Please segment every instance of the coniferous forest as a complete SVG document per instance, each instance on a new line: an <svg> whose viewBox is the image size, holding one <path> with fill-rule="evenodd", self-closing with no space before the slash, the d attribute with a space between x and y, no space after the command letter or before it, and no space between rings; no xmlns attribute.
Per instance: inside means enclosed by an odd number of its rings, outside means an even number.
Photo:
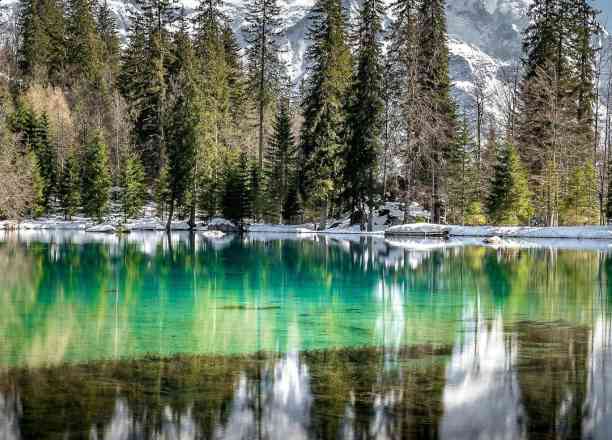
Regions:
<svg viewBox="0 0 612 440"><path fill-rule="evenodd" d="M126 219L142 216L145 205L153 204L164 221L180 218L191 224L220 215L237 222L300 223L308 221L322 224L347 212L354 223L367 228L373 214L386 201L417 202L430 212L434 223L563 225L606 224L612 217L612 67L610 46L595 9L585 0L534 0L528 12L530 24L523 32L522 59L505 66L503 114L493 118L485 86L476 81L471 102L460 106L453 98L444 0L397 0L388 7L380 0L364 0L357 14L348 15L340 0L318 0L310 14L306 79L293 84L283 59L284 18L275 0L248 0L244 23L236 32L221 0L202 0L195 12L190 14L171 0L134 0L125 36L107 0L20 0L18 8L0 10L0 216L9 219L62 213L67 219L80 214L100 219L118 208Z"/></svg>

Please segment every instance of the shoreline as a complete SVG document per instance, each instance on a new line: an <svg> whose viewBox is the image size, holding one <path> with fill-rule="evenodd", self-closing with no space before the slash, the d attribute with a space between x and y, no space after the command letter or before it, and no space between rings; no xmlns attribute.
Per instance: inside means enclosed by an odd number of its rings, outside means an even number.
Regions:
<svg viewBox="0 0 612 440"><path fill-rule="evenodd" d="M436 234L442 233L451 238L486 238L497 237L502 238L584 240L612 240L612 226L591 225L585 226L534 227L524 226L473 226L439 225L423 223L400 225L373 231L360 231L354 227L316 230L309 225L282 225L257 223L246 226L245 232L249 234L273 234L316 235L332 236L336 235L374 237L421 238L435 238ZM89 233L100 233L158 232L166 230L165 223L155 217L145 217L124 222L113 219L100 223L88 218L78 217L71 220L66 220L55 218L28 219L22 221L8 220L0 221L0 230L7 231L41 230L56 231L81 231ZM214 232L233 233L218 228L219 223L234 226L227 220L217 219L210 224L200 223L192 230L185 221L173 221L171 232Z"/></svg>

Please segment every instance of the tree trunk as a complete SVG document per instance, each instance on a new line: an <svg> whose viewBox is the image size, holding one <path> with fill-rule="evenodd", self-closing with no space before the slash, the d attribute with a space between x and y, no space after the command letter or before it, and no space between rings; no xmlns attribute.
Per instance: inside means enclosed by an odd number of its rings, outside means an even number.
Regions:
<svg viewBox="0 0 612 440"><path fill-rule="evenodd" d="M174 208L174 197L172 197L170 201L168 215L168 217L166 225L166 230L170 233L172 221Z"/></svg>
<svg viewBox="0 0 612 440"><path fill-rule="evenodd" d="M327 220L328 208L328 202L326 198L321 208L320 215L320 219L319 230L323 230L326 229Z"/></svg>

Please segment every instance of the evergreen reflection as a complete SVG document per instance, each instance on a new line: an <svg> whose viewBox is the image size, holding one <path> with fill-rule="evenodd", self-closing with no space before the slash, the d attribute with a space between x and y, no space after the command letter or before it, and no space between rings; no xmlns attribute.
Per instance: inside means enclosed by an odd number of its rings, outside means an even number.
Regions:
<svg viewBox="0 0 612 440"><path fill-rule="evenodd" d="M433 241L390 242L373 238L244 236L212 241L196 234L113 236L95 240L78 234L71 236L8 237L0 245L0 438L84 438L107 439L170 438L426 438L457 439L490 438L610 438L612 431L611 321L612 259L608 251L543 248L496 249Z"/></svg>

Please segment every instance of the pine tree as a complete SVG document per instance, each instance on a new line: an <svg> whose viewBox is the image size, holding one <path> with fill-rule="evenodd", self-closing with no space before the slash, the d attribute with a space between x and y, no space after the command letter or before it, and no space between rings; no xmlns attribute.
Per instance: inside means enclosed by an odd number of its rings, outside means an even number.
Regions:
<svg viewBox="0 0 612 440"><path fill-rule="evenodd" d="M173 67L174 83L173 98L167 132L168 141L167 146L167 151L170 197L167 224L167 229L170 229L175 205L180 205L184 202L187 192L192 189L191 185L194 172L193 167L196 159L198 146L200 142L200 129L199 125L201 109L197 78L197 70L192 45L185 26L181 26L174 39L174 44L177 56ZM195 201L193 201L191 210L195 209Z"/></svg>
<svg viewBox="0 0 612 440"><path fill-rule="evenodd" d="M295 160L296 149L293 136L289 111L289 104L287 99L282 99L280 103L275 122L274 127L273 135L267 151L266 163L267 209L267 215L279 223L283 223L283 219L291 218L285 214L285 208L292 204L287 204L291 190L292 192L291 184L296 165Z"/></svg>
<svg viewBox="0 0 612 440"><path fill-rule="evenodd" d="M490 218L497 224L512 225L528 223L533 214L533 210L530 199L531 195L528 184L526 172L522 164L515 147L511 143L500 149L498 161L496 165L488 202L487 207Z"/></svg>
<svg viewBox="0 0 612 440"><path fill-rule="evenodd" d="M134 2L139 12L131 11L127 48L122 59L122 71L121 75L122 91L130 104L135 115L134 139L149 178L154 178L159 174L165 147L165 134L168 84L170 56L171 36L168 29L176 21L177 9L172 0L138 0Z"/></svg>
<svg viewBox="0 0 612 440"><path fill-rule="evenodd" d="M20 43L18 50L19 67L26 78L31 79L42 73L44 80L49 79L57 82L61 77L65 61L65 27L63 1L57 0L21 0L18 16Z"/></svg>
<svg viewBox="0 0 612 440"><path fill-rule="evenodd" d="M32 112L28 112L26 132L26 138L30 147L37 157L38 169L42 183L43 207L46 212L51 206L51 201L56 191L57 177L57 160L55 148L51 143L49 139L49 127L46 113L38 117Z"/></svg>
<svg viewBox="0 0 612 440"><path fill-rule="evenodd" d="M97 8L96 15L96 21L97 31L101 45L100 54L101 60L110 71L114 82L118 74L121 51L121 44L116 16L112 9L109 5L107 0L103 0Z"/></svg>
<svg viewBox="0 0 612 440"><path fill-rule="evenodd" d="M112 182L110 172L108 149L102 138L102 134L98 131L96 131L84 148L83 165L81 183L82 181L82 201L85 214L101 220L103 216L107 211L110 197L110 191Z"/></svg>
<svg viewBox="0 0 612 440"><path fill-rule="evenodd" d="M427 149L427 161L429 173L427 180L431 181L432 210L432 220L435 224L441 221L443 208L442 195L445 184L444 164L449 150L454 141L453 137L455 133L455 108L450 93L450 81L448 63L449 58L445 8L445 0L422 0L418 7L419 33L418 43L420 48L418 54L417 79L420 93L418 98L425 103L425 108L421 110L424 114L419 126L413 127L417 131L423 131L419 135Z"/></svg>
<svg viewBox="0 0 612 440"><path fill-rule="evenodd" d="M239 153L238 158L230 157L225 167L224 178L224 186L222 198L222 213L224 217L240 225L251 215L252 210L249 185L251 177L251 170L250 161L247 153L243 151Z"/></svg>
<svg viewBox="0 0 612 440"><path fill-rule="evenodd" d="M576 168L570 177L568 187L568 192L563 201L563 205L561 215L561 223L571 225L580 225L599 224L599 211L597 207L597 172L592 162L588 161Z"/></svg>
<svg viewBox="0 0 612 440"><path fill-rule="evenodd" d="M343 142L343 134L347 93L351 82L352 70L351 54L346 41L345 21L340 0L318 0L311 12L312 16L308 37L312 41L307 53L309 73L305 88L302 109L304 120L302 128L300 145L302 165L299 180L301 193L311 206L320 210L321 216L320 224L324 227L331 202L337 197L340 188L337 182L341 176L339 160Z"/></svg>
<svg viewBox="0 0 612 440"><path fill-rule="evenodd" d="M145 175L144 168L140 159L135 152L131 151L126 154L123 160L122 187L122 194L121 199L123 212L126 220L136 216L142 209L146 201L147 192L145 182Z"/></svg>
<svg viewBox="0 0 612 440"><path fill-rule="evenodd" d="M101 75L101 56L102 44L99 38L92 4L90 0L68 0L67 30L66 63L67 63L75 81L82 79L86 79L93 82L99 80Z"/></svg>
<svg viewBox="0 0 612 440"><path fill-rule="evenodd" d="M284 67L279 58L280 46L279 42L282 32L281 27L280 10L276 0L251 0L246 4L245 24L243 31L246 43L246 56L248 64L248 89L256 101L256 105L258 136L258 165L261 170L263 165L265 130L264 125L266 112L268 108L278 94L278 90L285 74Z"/></svg>
<svg viewBox="0 0 612 440"><path fill-rule="evenodd" d="M66 159L60 175L59 188L59 198L60 206L64 213L65 218L68 219L75 215L79 207L81 201L80 196L81 184L80 180L81 178L79 157L77 155L75 151L72 151Z"/></svg>
<svg viewBox="0 0 612 440"><path fill-rule="evenodd" d="M474 146L465 117L457 134L455 143L450 151L447 164L449 181L448 186L449 209L448 216L449 222L463 224L468 223L468 210L471 210L473 215L478 215L479 207L473 203L478 202L477 197L478 186L477 173L475 169L476 162L474 152Z"/></svg>
<svg viewBox="0 0 612 440"><path fill-rule="evenodd" d="M343 198L351 213L358 213L363 228L367 208L371 215L377 201L376 181L377 161L381 145L384 104L382 97L383 78L382 51L380 38L382 31L382 19L384 15L384 8L381 0L365 0L361 7L358 32L359 40L356 57L357 67L352 86L352 94L349 100L347 115L347 142L344 149L343 186Z"/></svg>

